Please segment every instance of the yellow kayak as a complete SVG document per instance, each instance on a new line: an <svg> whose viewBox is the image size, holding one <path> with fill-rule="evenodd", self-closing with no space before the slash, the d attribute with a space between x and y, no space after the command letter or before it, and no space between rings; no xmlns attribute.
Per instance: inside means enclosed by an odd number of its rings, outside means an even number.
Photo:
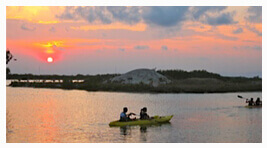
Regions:
<svg viewBox="0 0 267 148"><path fill-rule="evenodd" d="M150 125L157 124L166 123L170 121L172 119L173 115L169 116L154 116L153 119L147 119L141 120L139 119L125 122L117 120L117 121L110 122L109 125L110 126L120 126L135 125Z"/></svg>

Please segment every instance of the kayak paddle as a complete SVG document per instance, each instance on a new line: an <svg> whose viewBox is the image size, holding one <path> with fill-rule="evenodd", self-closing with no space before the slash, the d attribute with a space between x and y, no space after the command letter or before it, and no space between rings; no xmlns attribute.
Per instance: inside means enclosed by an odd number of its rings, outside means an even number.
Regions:
<svg viewBox="0 0 267 148"><path fill-rule="evenodd" d="M243 98L242 96L238 95L237 97L241 99L246 99L248 98Z"/></svg>

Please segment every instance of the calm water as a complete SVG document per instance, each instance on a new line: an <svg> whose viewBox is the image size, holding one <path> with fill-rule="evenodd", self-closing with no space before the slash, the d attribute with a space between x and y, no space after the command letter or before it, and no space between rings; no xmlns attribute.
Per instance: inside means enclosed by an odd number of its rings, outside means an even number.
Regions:
<svg viewBox="0 0 267 148"><path fill-rule="evenodd" d="M172 142L178 143L209 142L262 142L262 109L249 109L244 107L244 100L238 99L236 95L241 95L245 97L261 97L262 93L235 93L213 94L152 94L130 93L89 92L85 91L73 90L47 89L21 88L15 88L7 87L7 142L99 142L103 143L110 142ZM175 115L169 124L164 124L160 126L152 126L144 127L136 126L124 128L114 127L108 127L110 121L117 120L121 111L124 106L128 107L130 112L134 112L139 113L140 109L145 106L148 108L148 115Z"/></svg>

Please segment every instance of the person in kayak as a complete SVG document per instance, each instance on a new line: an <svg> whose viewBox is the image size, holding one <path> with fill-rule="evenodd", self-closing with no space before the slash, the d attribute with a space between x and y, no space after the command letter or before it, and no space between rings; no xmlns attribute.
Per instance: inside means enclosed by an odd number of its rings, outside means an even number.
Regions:
<svg viewBox="0 0 267 148"><path fill-rule="evenodd" d="M124 106L123 111L120 115L120 121L127 121L134 120L136 119L131 119L130 117L131 115L135 115L137 114L133 113L126 114L128 110L128 109L129 108L125 107Z"/></svg>
<svg viewBox="0 0 267 148"><path fill-rule="evenodd" d="M140 112L140 119L150 119L149 115L147 113L147 108L145 107L143 107Z"/></svg>
<svg viewBox="0 0 267 148"><path fill-rule="evenodd" d="M248 103L248 106L253 106L254 105L254 101L252 97L250 100L246 100L246 103Z"/></svg>
<svg viewBox="0 0 267 148"><path fill-rule="evenodd" d="M259 97L258 97L256 101L255 100L255 105L258 106L262 105L262 102Z"/></svg>

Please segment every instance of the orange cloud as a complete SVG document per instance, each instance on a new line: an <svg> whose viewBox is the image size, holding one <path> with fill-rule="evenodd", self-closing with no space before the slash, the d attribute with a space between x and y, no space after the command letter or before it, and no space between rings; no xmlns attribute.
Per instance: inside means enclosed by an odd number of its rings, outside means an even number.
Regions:
<svg viewBox="0 0 267 148"><path fill-rule="evenodd" d="M70 28L74 30L82 30L86 31L91 30L110 30L119 29L123 30L138 31L145 31L147 26L146 25L146 24L141 23L134 25L128 25L120 23L112 23L114 24L102 25L103 24L97 25L89 25L77 27L72 27L74 26L70 27Z"/></svg>
<svg viewBox="0 0 267 148"><path fill-rule="evenodd" d="M39 45L43 47L53 47L55 45L58 47L63 47L64 41L48 41L50 42L40 43L35 43L35 45Z"/></svg>
<svg viewBox="0 0 267 148"><path fill-rule="evenodd" d="M9 19L15 19L26 20L34 23L49 24L53 24L61 22L56 19L58 18L55 18L55 14L59 14L64 11L64 7L60 7L40 6L7 6L6 13L6 18Z"/></svg>
<svg viewBox="0 0 267 148"><path fill-rule="evenodd" d="M43 24L55 24L60 22L58 21L45 21L39 20L38 23Z"/></svg>

